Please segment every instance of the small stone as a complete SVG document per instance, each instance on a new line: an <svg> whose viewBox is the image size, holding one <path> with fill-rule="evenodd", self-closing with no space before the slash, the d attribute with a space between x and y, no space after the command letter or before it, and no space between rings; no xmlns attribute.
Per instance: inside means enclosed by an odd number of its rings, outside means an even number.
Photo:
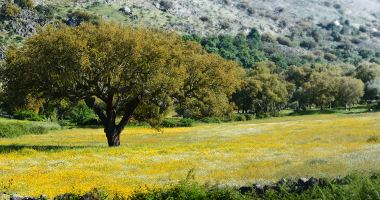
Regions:
<svg viewBox="0 0 380 200"><path fill-rule="evenodd" d="M294 186L297 184L296 180L292 179L288 179L288 181L287 181L289 185L293 187Z"/></svg>
<svg viewBox="0 0 380 200"><path fill-rule="evenodd" d="M287 182L287 180L283 178L277 183L281 185L281 186L285 186Z"/></svg>
<svg viewBox="0 0 380 200"><path fill-rule="evenodd" d="M38 197L25 196L27 197L23 198L23 200L38 200Z"/></svg>
<svg viewBox="0 0 380 200"><path fill-rule="evenodd" d="M307 181L307 185L310 187L311 186L312 187L314 185L319 183L318 179L314 177L312 177Z"/></svg>
<svg viewBox="0 0 380 200"><path fill-rule="evenodd" d="M317 183L321 186L325 186L326 184L326 179L324 178L319 178L318 182L320 183Z"/></svg>
<svg viewBox="0 0 380 200"><path fill-rule="evenodd" d="M257 183L253 184L253 186L257 194L264 194L265 193L265 189L264 188L261 184Z"/></svg>
<svg viewBox="0 0 380 200"><path fill-rule="evenodd" d="M374 175L371 176L371 179L377 179L378 177L378 176L374 174Z"/></svg>
<svg viewBox="0 0 380 200"><path fill-rule="evenodd" d="M10 196L10 200L23 200L24 198L25 197L15 194L14 194Z"/></svg>
<svg viewBox="0 0 380 200"><path fill-rule="evenodd" d="M267 189L272 189L278 192L282 191L280 190L282 189L278 186L274 185L265 185L264 188L265 191L269 190Z"/></svg>
<svg viewBox="0 0 380 200"><path fill-rule="evenodd" d="M225 188L227 186L222 185L218 185L215 187L213 187L208 190L211 191L218 189L218 188L221 189Z"/></svg>
<svg viewBox="0 0 380 200"><path fill-rule="evenodd" d="M309 180L306 178L300 178L297 183L298 183L298 186L305 186L307 181Z"/></svg>
<svg viewBox="0 0 380 200"><path fill-rule="evenodd" d="M337 177L336 180L339 185L344 185L345 184L345 180L343 178L339 177Z"/></svg>
<svg viewBox="0 0 380 200"><path fill-rule="evenodd" d="M243 194L248 193L252 193L252 187L247 186L243 186L239 188L240 193Z"/></svg>
<svg viewBox="0 0 380 200"><path fill-rule="evenodd" d="M41 194L39 199L42 200L48 200L48 197L46 195L42 194Z"/></svg>

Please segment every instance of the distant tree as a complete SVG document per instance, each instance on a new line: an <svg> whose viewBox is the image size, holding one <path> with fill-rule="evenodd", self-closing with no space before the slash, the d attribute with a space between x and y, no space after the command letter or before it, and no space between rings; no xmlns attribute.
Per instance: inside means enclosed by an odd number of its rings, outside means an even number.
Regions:
<svg viewBox="0 0 380 200"><path fill-rule="evenodd" d="M300 44L301 47L305 48L312 49L316 47L316 42L312 40L303 40Z"/></svg>
<svg viewBox="0 0 380 200"><path fill-rule="evenodd" d="M374 79L379 79L380 81L380 65L379 65L375 63L370 63L365 61L363 62L362 62L356 67L355 72L355 78L362 80L362 82L366 83Z"/></svg>
<svg viewBox="0 0 380 200"><path fill-rule="evenodd" d="M355 44L359 44L363 41L361 39L357 38L353 38L352 37L351 42Z"/></svg>
<svg viewBox="0 0 380 200"><path fill-rule="evenodd" d="M331 7L332 5L333 4L329 1L325 1L324 4L326 7Z"/></svg>
<svg viewBox="0 0 380 200"><path fill-rule="evenodd" d="M249 7L248 9L247 7L247 13L248 11L249 15L254 15L256 12L254 8L253 7Z"/></svg>
<svg viewBox="0 0 380 200"><path fill-rule="evenodd" d="M296 91L293 92L291 100L292 102L297 101L298 103L298 109L299 109L305 105L305 104L309 103L309 99L308 99L306 91L301 87L298 87Z"/></svg>
<svg viewBox="0 0 380 200"><path fill-rule="evenodd" d="M288 24L288 22L284 19L283 19L279 21L278 27L283 28L285 28Z"/></svg>
<svg viewBox="0 0 380 200"><path fill-rule="evenodd" d="M281 6L277 7L275 9L276 12L281 13L285 11L285 8Z"/></svg>
<svg viewBox="0 0 380 200"><path fill-rule="evenodd" d="M54 15L54 11L53 8L52 8L48 6L44 6L40 4L41 5L37 5L35 8L40 15L44 16L48 19L50 20L52 19Z"/></svg>
<svg viewBox="0 0 380 200"><path fill-rule="evenodd" d="M323 37L320 33L316 32L313 36L313 39L316 40L314 41L318 43L319 42L323 39Z"/></svg>
<svg viewBox="0 0 380 200"><path fill-rule="evenodd" d="M285 73L286 77L286 81L290 82L296 85L296 87L300 87L306 80L308 78L308 74L303 70L303 68L298 67L294 65L291 65L287 71Z"/></svg>
<svg viewBox="0 0 380 200"><path fill-rule="evenodd" d="M160 6L164 8L166 10L172 9L174 6L173 2L166 0L161 0L160 2Z"/></svg>
<svg viewBox="0 0 380 200"><path fill-rule="evenodd" d="M363 99L368 100L372 100L376 99L380 97L380 80L378 79L373 79L373 80L366 82L364 86L364 94Z"/></svg>
<svg viewBox="0 0 380 200"><path fill-rule="evenodd" d="M324 56L324 52L321 50L317 50L312 53L316 56L322 56L323 57Z"/></svg>
<svg viewBox="0 0 380 200"><path fill-rule="evenodd" d="M276 36L274 36L269 32L264 33L261 37L261 41L272 43L278 43L275 37Z"/></svg>
<svg viewBox="0 0 380 200"><path fill-rule="evenodd" d="M34 98L67 99L73 102L84 100L87 106L92 108L103 124L109 146L120 146L120 134L133 116L150 123L154 128L159 126L173 101L178 105L186 105L196 100L200 101L216 109L226 103L227 96L232 94L241 81L242 71L235 62L226 60L214 54L207 54L202 46L195 42L186 42L174 32L153 28L142 28L102 23L97 26L87 23L75 28L62 24L56 25L50 24L39 30L37 35L29 38L21 49L9 48L0 79L7 80L2 86L5 91L16 93L20 96L27 94ZM122 116L120 122L116 125L116 117L118 113ZM99 106L98 101L104 102L104 110Z"/></svg>
<svg viewBox="0 0 380 200"><path fill-rule="evenodd" d="M306 93L307 97L316 103L321 106L321 112L325 111L324 110L324 104L334 101L338 91L337 87L338 85L337 78L331 76L326 73L313 73L310 78L308 82L305 82L302 86L306 91Z"/></svg>
<svg viewBox="0 0 380 200"><path fill-rule="evenodd" d="M263 52L268 53L270 55L271 55L277 52L277 49L273 47L267 47L263 49Z"/></svg>
<svg viewBox="0 0 380 200"><path fill-rule="evenodd" d="M349 26L350 26L350 22L347 18L344 22L344 25Z"/></svg>
<svg viewBox="0 0 380 200"><path fill-rule="evenodd" d="M210 22L211 21L209 17L207 16L204 16L200 17L200 20L204 22Z"/></svg>
<svg viewBox="0 0 380 200"><path fill-rule="evenodd" d="M254 39L256 41L261 41L261 36L259 32L256 27L253 27L247 36L247 39Z"/></svg>
<svg viewBox="0 0 380 200"><path fill-rule="evenodd" d="M351 105L359 100L364 94L364 85L362 81L351 77L343 77L339 79L338 90L338 98L341 102L345 104L345 108L347 111L347 104L349 104L349 111L351 111Z"/></svg>
<svg viewBox="0 0 380 200"><path fill-rule="evenodd" d="M367 59L372 56L374 55L374 51L370 49L362 49L358 52L359 54L363 59Z"/></svg>

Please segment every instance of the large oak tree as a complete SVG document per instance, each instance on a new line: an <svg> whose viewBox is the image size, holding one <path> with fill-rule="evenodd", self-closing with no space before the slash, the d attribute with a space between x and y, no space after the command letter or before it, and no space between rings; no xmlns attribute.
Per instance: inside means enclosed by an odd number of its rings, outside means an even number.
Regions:
<svg viewBox="0 0 380 200"><path fill-rule="evenodd" d="M196 99L210 105L216 105L221 96L230 95L240 83L241 70L235 62L225 60L213 54L209 54L196 42L184 41L175 32L152 28L147 28L124 27L120 25L103 23L97 26L90 24L84 24L75 28L61 24L57 25L49 25L39 30L37 35L28 38L24 46L19 50L15 48L9 50L6 56L6 61L2 75L5 82L4 89L11 91L16 91L21 95L29 94L37 98L43 98L68 99L73 102L84 100L89 107L93 109L102 122L109 146L120 146L120 134L133 115L138 112L139 116L152 124L159 124L160 116L173 102L186 103ZM122 113L121 121L116 125L116 113ZM106 109L102 109L98 104L99 100L104 102Z"/></svg>

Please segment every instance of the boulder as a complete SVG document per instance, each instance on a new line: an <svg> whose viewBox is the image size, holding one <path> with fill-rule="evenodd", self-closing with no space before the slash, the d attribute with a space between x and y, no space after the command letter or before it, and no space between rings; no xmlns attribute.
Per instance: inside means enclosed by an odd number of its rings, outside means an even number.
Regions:
<svg viewBox="0 0 380 200"><path fill-rule="evenodd" d="M278 186L274 185L265 185L264 188L265 192L266 191L270 189L272 189L278 192L282 191L280 190L282 189Z"/></svg>
<svg viewBox="0 0 380 200"><path fill-rule="evenodd" d="M48 200L48 197L46 195L42 194L41 194L39 199L42 200Z"/></svg>
<svg viewBox="0 0 380 200"><path fill-rule="evenodd" d="M10 200L23 200L24 198L25 197L15 194L14 194L10 196Z"/></svg>
<svg viewBox="0 0 380 200"><path fill-rule="evenodd" d="M252 187L247 186L243 186L239 188L239 190L241 194L250 193L252 192Z"/></svg>
<svg viewBox="0 0 380 200"><path fill-rule="evenodd" d="M301 191L302 190L306 190L308 187L307 183L308 179L306 178L300 178L299 180L298 178L297 184Z"/></svg>
<svg viewBox="0 0 380 200"><path fill-rule="evenodd" d="M27 197L23 198L23 200L38 200L38 197L25 196Z"/></svg>
<svg viewBox="0 0 380 200"><path fill-rule="evenodd" d="M125 14L129 14L131 11L131 9L127 7L122 7L124 8L120 8L119 11L123 12Z"/></svg>
<svg viewBox="0 0 380 200"><path fill-rule="evenodd" d="M320 183L317 183L321 186L326 186L326 179L324 178L319 178L318 182Z"/></svg>
<svg viewBox="0 0 380 200"><path fill-rule="evenodd" d="M257 183L253 184L253 186L257 194L264 194L265 193L265 189L264 188L261 184Z"/></svg>
<svg viewBox="0 0 380 200"><path fill-rule="evenodd" d="M317 178L313 177L312 177L307 181L306 185L307 183L307 187L314 187L312 186L319 183L319 180Z"/></svg>

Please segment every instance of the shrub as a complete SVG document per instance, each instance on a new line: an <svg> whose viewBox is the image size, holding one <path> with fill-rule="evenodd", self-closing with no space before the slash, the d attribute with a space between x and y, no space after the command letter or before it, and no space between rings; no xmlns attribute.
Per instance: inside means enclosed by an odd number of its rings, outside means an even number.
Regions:
<svg viewBox="0 0 380 200"><path fill-rule="evenodd" d="M334 7L336 9L340 9L341 7L341 5L339 4L334 4L333 8Z"/></svg>
<svg viewBox="0 0 380 200"><path fill-rule="evenodd" d="M370 138L366 141L369 142L375 143L380 141L380 140L379 136L370 136Z"/></svg>
<svg viewBox="0 0 380 200"><path fill-rule="evenodd" d="M230 0L223 0L223 3L229 5L230 4Z"/></svg>
<svg viewBox="0 0 380 200"><path fill-rule="evenodd" d="M362 40L358 38L352 38L350 41L355 44L358 44L362 42Z"/></svg>
<svg viewBox="0 0 380 200"><path fill-rule="evenodd" d="M270 116L269 113L265 113L265 112L261 110L257 116L255 117L260 119L267 118Z"/></svg>
<svg viewBox="0 0 380 200"><path fill-rule="evenodd" d="M249 7L247 10L247 11L249 14L250 15L254 15L256 11L255 10L253 7Z"/></svg>
<svg viewBox="0 0 380 200"><path fill-rule="evenodd" d="M19 119L25 119L33 121L41 121L45 119L45 116L43 116L36 114L33 110L29 110L25 111L18 110L14 113L14 117L18 118Z"/></svg>
<svg viewBox="0 0 380 200"><path fill-rule="evenodd" d="M276 37L278 38L276 39L279 44L285 45L290 47L293 46L293 45L290 39L282 36L278 36L280 37Z"/></svg>
<svg viewBox="0 0 380 200"><path fill-rule="evenodd" d="M362 25L359 26L359 31L363 32L363 33L367 32L367 30L366 26Z"/></svg>
<svg viewBox="0 0 380 200"><path fill-rule="evenodd" d="M34 134L39 134L37 135L49 133L48 132L48 128L44 126L39 125L37 126L33 124L35 123L21 123L15 122L17 123L10 122L6 122L8 123L0 123L0 138L12 138L17 137L23 135Z"/></svg>
<svg viewBox="0 0 380 200"><path fill-rule="evenodd" d="M234 122L235 121L246 121L246 119L244 115L236 115Z"/></svg>
<svg viewBox="0 0 380 200"><path fill-rule="evenodd" d="M329 61L332 61L336 59L336 56L335 55L330 53L326 53L324 56L324 60L325 59Z"/></svg>
<svg viewBox="0 0 380 200"><path fill-rule="evenodd" d="M278 7L277 8L276 6L275 11L280 13L285 11L285 8L281 6Z"/></svg>
<svg viewBox="0 0 380 200"><path fill-rule="evenodd" d="M191 127L193 123L193 120L192 119L184 118L182 119L180 119L179 122L179 126L184 127Z"/></svg>
<svg viewBox="0 0 380 200"><path fill-rule="evenodd" d="M288 24L286 20L282 19L284 20L280 20L278 26L278 27L283 28L285 28L287 25Z"/></svg>
<svg viewBox="0 0 380 200"><path fill-rule="evenodd" d="M316 56L323 56L324 54L325 53L321 50L317 50L312 53Z"/></svg>
<svg viewBox="0 0 380 200"><path fill-rule="evenodd" d="M221 119L220 118L216 118L207 117L200 119L200 122L207 123L221 123Z"/></svg>
<svg viewBox="0 0 380 200"><path fill-rule="evenodd" d="M225 21L223 22L221 22L220 25L222 29L230 29L231 27L230 23Z"/></svg>
<svg viewBox="0 0 380 200"><path fill-rule="evenodd" d="M301 47L311 49L316 47L316 42L312 40L305 40L301 42L300 45Z"/></svg>
<svg viewBox="0 0 380 200"><path fill-rule="evenodd" d="M241 1L237 4L237 8L246 9L247 9L252 6L250 4L247 0L243 0Z"/></svg>
<svg viewBox="0 0 380 200"><path fill-rule="evenodd" d="M3 5L1 9L1 15L7 18L11 18L15 17L20 13L20 9L10 3ZM10 27L10 24L9 25Z"/></svg>
<svg viewBox="0 0 380 200"><path fill-rule="evenodd" d="M263 52L268 53L270 55L271 55L277 52L277 49L273 47L267 47L263 49Z"/></svg>
<svg viewBox="0 0 380 200"><path fill-rule="evenodd" d="M170 1L165 0L161 0L160 2L160 6L164 8L166 9L164 10L166 10L170 9L174 7L174 4Z"/></svg>
<svg viewBox="0 0 380 200"><path fill-rule="evenodd" d="M261 37L261 41L272 43L277 43L277 40L276 39L271 33L268 32L264 33Z"/></svg>
<svg viewBox="0 0 380 200"><path fill-rule="evenodd" d="M315 58L314 54L305 54L300 56L302 57L300 58L308 60L309 62L313 62L311 61L315 60Z"/></svg>
<svg viewBox="0 0 380 200"><path fill-rule="evenodd" d="M207 16L204 16L200 17L200 20L204 22L210 22L211 21L209 17Z"/></svg>
<svg viewBox="0 0 380 200"><path fill-rule="evenodd" d="M328 1L325 1L324 4L326 7L331 7L332 5L332 3Z"/></svg>
<svg viewBox="0 0 380 200"><path fill-rule="evenodd" d="M22 41L23 39L23 37L19 36L18 37L17 35L15 39L19 41Z"/></svg>
<svg viewBox="0 0 380 200"><path fill-rule="evenodd" d="M14 3L18 4L21 8L26 9L33 9L34 7L34 5L33 1L29 0L14 0Z"/></svg>
<svg viewBox="0 0 380 200"><path fill-rule="evenodd" d="M244 114L245 119L248 121L249 120L253 120L254 119L254 115L250 114Z"/></svg>
<svg viewBox="0 0 380 200"><path fill-rule="evenodd" d="M77 19L82 22L84 21L86 22L90 22L95 25L98 23L99 23L100 17L98 16L85 11L77 10L68 15L68 17L73 17Z"/></svg>
<svg viewBox="0 0 380 200"><path fill-rule="evenodd" d="M69 117L71 122L80 125L86 125L87 122L93 119L95 119L95 116L92 109L90 109L84 102L80 102L76 108L74 108L74 109Z"/></svg>

